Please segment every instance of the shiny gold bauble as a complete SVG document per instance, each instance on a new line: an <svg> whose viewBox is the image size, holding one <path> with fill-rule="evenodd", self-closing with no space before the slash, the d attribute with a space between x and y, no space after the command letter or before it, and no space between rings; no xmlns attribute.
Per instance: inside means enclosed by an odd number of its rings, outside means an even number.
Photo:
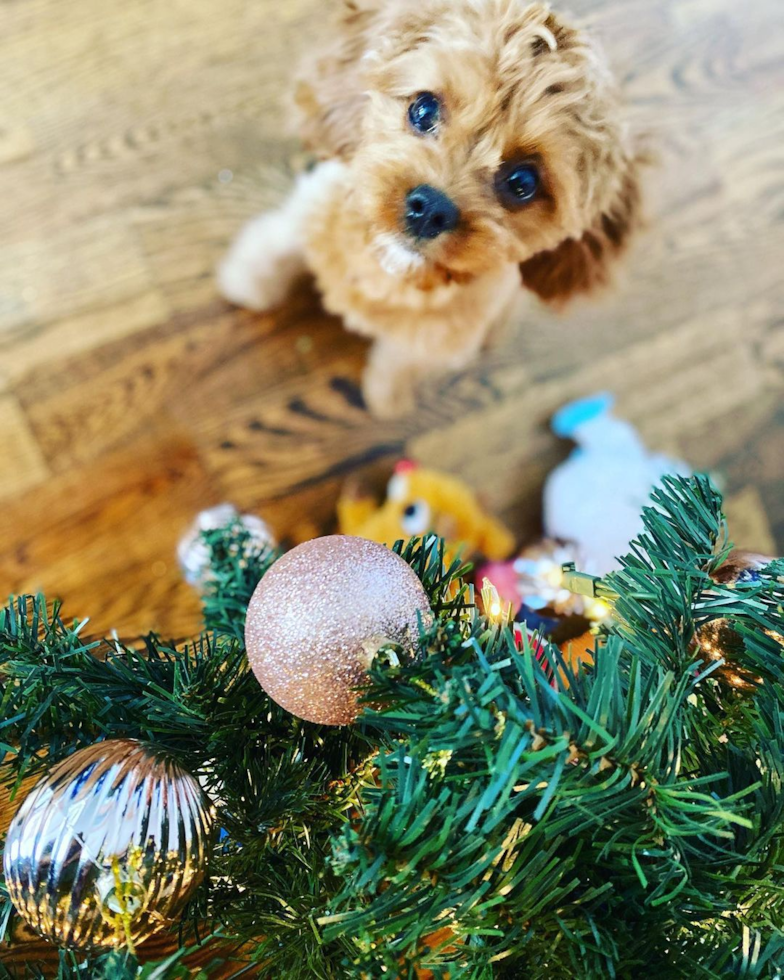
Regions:
<svg viewBox="0 0 784 980"><path fill-rule="evenodd" d="M736 659L743 656L745 648L743 639L726 619L717 619L706 624L698 631L696 639L700 651L707 663L719 661L724 661L714 672L714 676L728 686L745 693L752 693L762 683L762 679L749 670L740 667ZM747 551L733 550L724 562L712 575L713 580L719 584L731 587L741 582L754 582L759 576L759 572L773 562L774 558ZM776 634L771 634L783 644L784 639Z"/></svg>
<svg viewBox="0 0 784 980"><path fill-rule="evenodd" d="M698 631L697 636L700 651L707 664L718 661L724 661L712 674L728 686L746 693L753 692L763 681L751 672L738 666L735 658L743 655L745 648L743 639L733 628L728 620L720 619L709 622Z"/></svg>
<svg viewBox="0 0 784 980"><path fill-rule="evenodd" d="M213 826L213 810L197 781L175 762L152 747L132 740L110 740L82 749L55 766L29 793L9 827L4 854L5 880L13 905L33 930L58 945L83 950L131 949L167 924L183 909L204 876Z"/></svg>
<svg viewBox="0 0 784 980"><path fill-rule="evenodd" d="M248 606L245 641L250 664L264 691L283 708L306 721L328 725L344 725L356 720L358 688L367 678L367 670L382 646L398 647L408 654L418 642L420 621L425 627L433 622L429 602L420 580L405 561L384 546L361 538L338 535L308 541L281 557L262 578Z"/></svg>
<svg viewBox="0 0 784 980"><path fill-rule="evenodd" d="M727 558L719 568L713 573L712 578L718 583L731 586L744 581L753 581L757 578L760 571L776 560L772 557L762 555L758 553L736 549L730 552Z"/></svg>

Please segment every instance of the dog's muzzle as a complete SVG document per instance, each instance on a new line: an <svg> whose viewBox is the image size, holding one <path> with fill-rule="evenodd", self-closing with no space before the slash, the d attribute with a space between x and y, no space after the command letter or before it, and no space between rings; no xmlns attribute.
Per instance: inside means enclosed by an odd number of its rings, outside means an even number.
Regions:
<svg viewBox="0 0 784 980"><path fill-rule="evenodd" d="M429 185L420 185L408 193L406 200L406 227L411 236L418 239L433 240L446 233L453 231L458 225L461 217L459 208L445 193Z"/></svg>

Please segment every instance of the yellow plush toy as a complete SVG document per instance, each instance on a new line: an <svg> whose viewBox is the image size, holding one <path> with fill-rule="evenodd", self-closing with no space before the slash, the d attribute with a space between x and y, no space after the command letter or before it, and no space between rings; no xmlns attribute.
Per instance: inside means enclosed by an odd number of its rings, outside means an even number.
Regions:
<svg viewBox="0 0 784 980"><path fill-rule="evenodd" d="M434 533L444 538L450 555L468 559L481 555L496 562L508 557L515 545L514 537L509 530L485 511L474 494L458 478L405 461L397 466L388 486L386 500L380 507L374 499L346 490L338 503L338 520L341 533L363 537L390 546L398 540Z"/></svg>

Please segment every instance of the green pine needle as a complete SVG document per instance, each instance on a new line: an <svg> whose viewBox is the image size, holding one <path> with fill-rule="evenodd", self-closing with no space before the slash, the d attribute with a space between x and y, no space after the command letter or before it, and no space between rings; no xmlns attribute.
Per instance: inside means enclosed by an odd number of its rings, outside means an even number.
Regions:
<svg viewBox="0 0 784 980"><path fill-rule="evenodd" d="M0 777L12 787L97 738L131 737L155 741L201 777L219 806L221 834L212 856L211 877L178 925L183 936L217 936L235 947L248 946L261 976L278 978L413 977L423 968L449 980L558 980L562 978L755 978L784 976L784 657L776 634L784 633L784 562L730 586L716 585L711 576L728 555L729 543L719 495L706 477L666 479L644 514L645 531L601 587L612 600L614 618L598 644L594 666L570 668L559 651L538 639L519 647L512 632L492 626L475 609L464 566L443 567L443 544L434 539L396 546L423 582L436 615L412 660L393 666L383 657L373 665L361 720L349 728L326 728L297 720L270 702L248 668L243 646L245 610L256 585L278 555L256 547L241 524L205 535L212 559L204 599L206 633L190 644L174 644L153 635L133 645L87 639L85 626L68 623L41 598L19 598L0 611ZM142 965L122 954L99 957L62 953L58 980L116 977L120 980L171 980L188 975L182 959L197 941L188 938L181 951L162 963ZM760 684L751 693L728 688L716 666L704 664L696 639L706 622L724 619L739 638L732 660ZM0 920L8 927L9 901L1 895ZM38 977L32 964L19 976Z"/></svg>

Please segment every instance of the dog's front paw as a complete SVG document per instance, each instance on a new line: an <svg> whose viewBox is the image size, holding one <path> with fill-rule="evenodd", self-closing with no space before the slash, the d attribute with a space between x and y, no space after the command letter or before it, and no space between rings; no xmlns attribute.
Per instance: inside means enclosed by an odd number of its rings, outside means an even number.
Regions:
<svg viewBox="0 0 784 980"><path fill-rule="evenodd" d="M261 277L247 264L235 260L230 254L220 265L218 271L218 285L221 295L234 305L256 311L263 312L272 309L281 303L284 297L272 282Z"/></svg>
<svg viewBox="0 0 784 980"><path fill-rule="evenodd" d="M415 407L416 402L414 385L409 379L393 370L383 371L378 364L371 363L366 369L363 377L362 392L365 403L371 414L377 419L388 420L399 418L411 412Z"/></svg>
<svg viewBox="0 0 784 980"><path fill-rule="evenodd" d="M256 311L264 312L280 306L285 300L292 282L304 271L304 262L300 251L291 240L291 231L284 226L276 213L270 213L254 220L243 229L217 270L218 286L222 295L233 304Z"/></svg>

